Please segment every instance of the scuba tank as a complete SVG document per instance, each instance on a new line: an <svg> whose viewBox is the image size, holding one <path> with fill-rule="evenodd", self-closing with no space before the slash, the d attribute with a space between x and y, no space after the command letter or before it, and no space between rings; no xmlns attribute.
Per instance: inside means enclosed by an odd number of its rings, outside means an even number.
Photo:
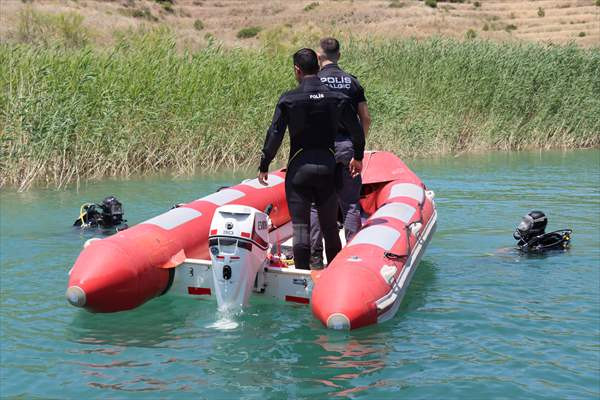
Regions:
<svg viewBox="0 0 600 400"><path fill-rule="evenodd" d="M545 214L541 211L534 210L524 216L512 236L519 242L516 243L519 250L526 253L533 252L540 253L549 250L564 250L569 248L572 231L571 229L562 229L546 233L545 230L548 220Z"/></svg>

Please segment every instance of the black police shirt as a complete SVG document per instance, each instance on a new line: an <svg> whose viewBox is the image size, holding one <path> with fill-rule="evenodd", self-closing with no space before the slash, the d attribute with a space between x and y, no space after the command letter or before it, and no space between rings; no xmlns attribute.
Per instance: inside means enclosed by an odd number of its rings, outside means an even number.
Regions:
<svg viewBox="0 0 600 400"><path fill-rule="evenodd" d="M362 102L366 102L366 99L363 88L360 84L356 77L343 71L337 64L333 63L324 66L320 71L318 75L322 83L324 83L334 90L342 92L350 98L353 106L356 110L358 108L358 104Z"/></svg>
<svg viewBox="0 0 600 400"><path fill-rule="evenodd" d="M350 98L340 91L336 91L321 82L320 78L316 76L310 76L303 79L299 86L295 89L284 93L278 101L270 128L269 127L263 148L259 170L267 173L269 164L273 159L282 142L286 127L290 130L290 159L301 150L316 149L334 149L334 141L339 129L344 129L352 139L355 159L362 160L364 151L365 142L363 130L356 116L356 111L352 105Z"/></svg>
<svg viewBox="0 0 600 400"><path fill-rule="evenodd" d="M318 75L322 82L329 86L333 90L341 92L348 96L351 100L352 105L356 113L358 109L358 104L367 101L364 92L363 88L356 77L343 71L335 62L324 66L320 71ZM342 128L338 132L340 136L336 139L343 140L348 138L349 134L346 130Z"/></svg>

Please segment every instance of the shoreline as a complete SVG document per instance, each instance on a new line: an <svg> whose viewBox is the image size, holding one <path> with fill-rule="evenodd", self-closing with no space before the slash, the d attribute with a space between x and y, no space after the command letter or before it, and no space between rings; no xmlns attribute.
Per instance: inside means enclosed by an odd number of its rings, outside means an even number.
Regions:
<svg viewBox="0 0 600 400"><path fill-rule="evenodd" d="M57 187L49 183L35 182L25 190L21 190L16 186L6 186L0 187L0 195L23 193L34 191L69 191L74 190L78 192L99 183L113 182L133 182L150 180L190 182L201 179L220 183L224 181L243 179L251 179L255 177L256 168L252 166L243 166L231 170L224 166L215 170L209 171L201 171L193 173L178 174L171 169L166 169L158 171L136 173L128 175L108 176L84 179L68 183L62 187ZM411 169L413 165L421 166L429 161L432 165L470 157L475 161L485 158L521 156L528 153L532 155L538 154L542 157L566 156L571 152L596 152L600 162L600 146L583 148L532 148L517 150L483 149L452 154L448 153L438 153L420 157L416 156L412 157L401 158ZM278 157L273 163L270 172L285 167L285 160Z"/></svg>

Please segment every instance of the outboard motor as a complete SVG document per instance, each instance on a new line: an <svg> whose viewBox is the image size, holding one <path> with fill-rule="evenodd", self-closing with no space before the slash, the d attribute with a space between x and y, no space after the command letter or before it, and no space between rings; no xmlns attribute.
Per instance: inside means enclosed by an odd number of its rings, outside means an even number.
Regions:
<svg viewBox="0 0 600 400"><path fill-rule="evenodd" d="M523 252L534 252L539 253L548 250L563 250L569 247L572 231L571 229L564 229L546 233L545 230L548 220L545 214L541 211L532 211L524 216L514 232L513 237L518 241L517 246Z"/></svg>
<svg viewBox="0 0 600 400"><path fill-rule="evenodd" d="M216 209L211 224L209 233L209 247L211 256L214 287L219 309L224 310L239 309L247 304L248 299L256 280L257 273L267 262L267 252L269 244L268 218L266 214L251 207L239 205L225 205Z"/></svg>

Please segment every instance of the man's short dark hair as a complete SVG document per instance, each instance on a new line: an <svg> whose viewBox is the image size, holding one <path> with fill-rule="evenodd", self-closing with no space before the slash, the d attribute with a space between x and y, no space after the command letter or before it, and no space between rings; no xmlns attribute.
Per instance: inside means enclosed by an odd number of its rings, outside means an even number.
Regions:
<svg viewBox="0 0 600 400"><path fill-rule="evenodd" d="M319 73L319 66L318 59L317 55L314 50L308 48L304 48L297 51L293 56L293 61L295 66L299 67L302 72L306 75L311 75Z"/></svg>
<svg viewBox="0 0 600 400"><path fill-rule="evenodd" d="M338 57L339 57L340 45L338 40L331 37L327 37L320 40L320 46L323 51L325 55L328 59L333 61L337 61Z"/></svg>

